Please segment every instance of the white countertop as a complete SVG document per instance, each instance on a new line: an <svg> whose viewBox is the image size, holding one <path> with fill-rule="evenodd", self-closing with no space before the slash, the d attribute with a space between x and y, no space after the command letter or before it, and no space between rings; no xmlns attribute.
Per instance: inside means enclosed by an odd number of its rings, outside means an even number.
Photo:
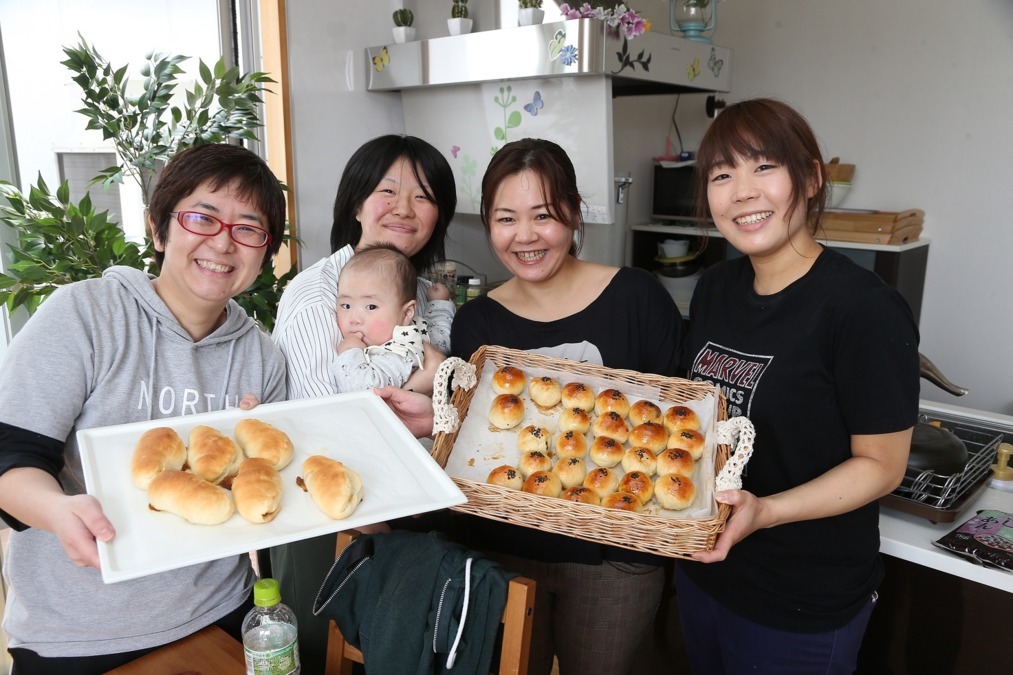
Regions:
<svg viewBox="0 0 1013 675"><path fill-rule="evenodd" d="M880 511L881 552L905 560L1009 592L1013 592L1013 572L984 567L958 555L937 547L931 543L959 527L979 510L992 509L1013 513L1013 493L989 488L951 523L934 524L922 517L912 515L881 506Z"/></svg>

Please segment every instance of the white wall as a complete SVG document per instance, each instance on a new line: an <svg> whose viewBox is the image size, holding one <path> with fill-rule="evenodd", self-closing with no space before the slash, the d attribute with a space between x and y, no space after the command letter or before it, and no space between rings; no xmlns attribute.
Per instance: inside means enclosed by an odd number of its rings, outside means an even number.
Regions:
<svg viewBox="0 0 1013 675"><path fill-rule="evenodd" d="M1013 5L1009 0L913 0L832 2L828 0L727 0L721 3L715 42L733 49L733 91L724 97L729 103L754 96L774 96L795 105L812 123L829 154L858 165L853 187L842 206L886 210L920 207L926 211L925 236L932 241L921 320L922 350L953 380L972 391L960 400L924 382L923 398L1013 415L1013 367L1008 362L1013 316L1006 294L1013 238L1008 200L1013 130ZM389 41L390 14L401 2L302 0L288 3L289 46L292 69L297 203L305 262L313 262L327 252L330 208L340 172L349 154L369 137L404 128L398 95L365 93L363 47ZM650 209L650 156L662 154L676 96L616 98L614 115L616 170L633 170L629 222L645 222ZM686 149L694 149L706 127L703 95L682 95L679 104L679 126ZM451 231L450 256L487 254L480 223L461 218ZM419 15L420 37L435 37L441 11L433 0L404 3ZM653 13L654 29L667 31L667 4L644 0L645 13Z"/></svg>

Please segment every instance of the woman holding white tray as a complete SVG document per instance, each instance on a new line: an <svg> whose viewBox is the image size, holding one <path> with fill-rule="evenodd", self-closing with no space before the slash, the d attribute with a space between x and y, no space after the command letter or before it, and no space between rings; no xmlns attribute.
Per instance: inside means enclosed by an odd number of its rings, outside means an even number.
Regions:
<svg viewBox="0 0 1013 675"><path fill-rule="evenodd" d="M188 149L174 156L163 169L149 204L149 220L159 273L155 278L133 267L111 267L99 278L68 284L53 293L12 341L0 375L0 515L13 528L3 569L9 584L4 625L16 675L88 675L102 673L216 622L240 640L241 621L252 602L251 591L255 576L247 554L105 585L100 574L96 540L111 541L117 534L97 499L86 494L76 439L77 430L173 417L285 399L285 364L280 351L232 298L245 290L271 261L281 244L285 223L285 199L279 183L263 160L239 146L217 144Z"/></svg>
<svg viewBox="0 0 1013 675"><path fill-rule="evenodd" d="M526 139L506 144L493 157L483 179L482 216L492 248L513 277L486 295L464 304L454 319L451 341L453 354L467 360L480 345L495 345L646 373L676 375L683 321L671 297L651 274L639 269L613 267L583 261L577 258L582 203L573 166L562 147L547 140ZM662 558L531 529L474 518L467 544L481 548L507 568L537 581L536 604L529 673L548 674L555 654L562 673L614 675L629 672L649 630L663 590Z"/></svg>
<svg viewBox="0 0 1013 675"><path fill-rule="evenodd" d="M908 305L894 288L817 241L826 192L820 148L807 122L786 103L761 98L731 105L718 116L703 138L697 156L698 200L726 240L744 255L709 267L696 286L683 364L692 378L721 386L729 403L728 416L747 415L756 429L754 452L743 475L743 489L716 493L717 500L732 505L732 513L713 550L693 555L699 562L678 561L676 582L686 646L694 673L851 673L856 669L857 655L884 571L879 557L878 498L894 489L904 476L912 431L918 415L919 378L918 331ZM736 363L735 368L717 369L716 364Z"/></svg>

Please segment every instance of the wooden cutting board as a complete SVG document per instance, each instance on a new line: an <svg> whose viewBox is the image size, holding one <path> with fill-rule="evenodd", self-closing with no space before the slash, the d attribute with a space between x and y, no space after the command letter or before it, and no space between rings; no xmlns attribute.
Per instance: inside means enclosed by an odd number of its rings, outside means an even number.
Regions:
<svg viewBox="0 0 1013 675"><path fill-rule="evenodd" d="M824 213L822 227L827 230L873 233L891 233L908 227L924 225L924 211L920 209L909 209L901 212L879 211L864 212L830 211Z"/></svg>
<svg viewBox="0 0 1013 675"><path fill-rule="evenodd" d="M829 240L864 243L887 244L900 244L913 242L918 240L923 228L921 224L908 225L890 232L869 232L850 230L833 230L824 228L817 233L817 238L825 238Z"/></svg>

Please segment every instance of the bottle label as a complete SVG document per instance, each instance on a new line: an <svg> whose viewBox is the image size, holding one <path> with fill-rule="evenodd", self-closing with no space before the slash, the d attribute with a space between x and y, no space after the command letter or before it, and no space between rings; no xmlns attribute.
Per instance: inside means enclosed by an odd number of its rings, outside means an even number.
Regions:
<svg viewBox="0 0 1013 675"><path fill-rule="evenodd" d="M299 655L297 641L293 640L290 644L277 650L259 651L254 651L244 646L247 675L291 675L299 672Z"/></svg>

